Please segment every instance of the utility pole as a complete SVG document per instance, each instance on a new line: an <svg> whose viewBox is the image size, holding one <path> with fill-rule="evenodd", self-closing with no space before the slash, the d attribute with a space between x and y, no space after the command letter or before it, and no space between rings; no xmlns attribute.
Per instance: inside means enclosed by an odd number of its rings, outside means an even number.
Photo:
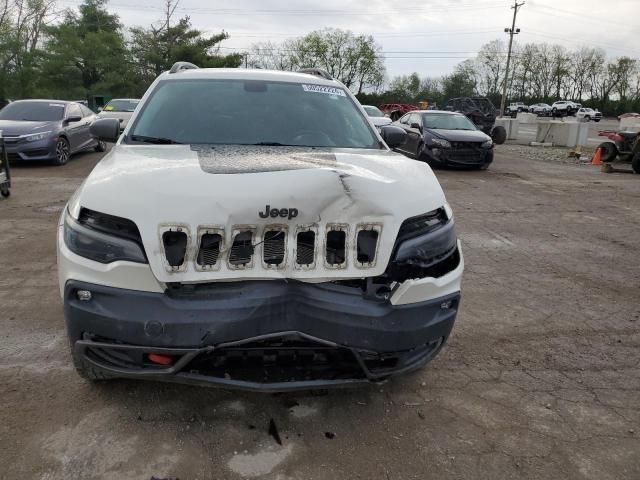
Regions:
<svg viewBox="0 0 640 480"><path fill-rule="evenodd" d="M514 10L513 15L512 27L504 29L505 33L509 33L510 38L509 41L507 61L505 74L504 79L503 91L501 100L500 115L503 116L505 111L507 90L508 86L509 72L512 48L513 40L514 35L520 33L520 29L515 27L517 12L520 7L526 3L524 1L518 4L517 0L514 0L514 5L510 8Z"/></svg>

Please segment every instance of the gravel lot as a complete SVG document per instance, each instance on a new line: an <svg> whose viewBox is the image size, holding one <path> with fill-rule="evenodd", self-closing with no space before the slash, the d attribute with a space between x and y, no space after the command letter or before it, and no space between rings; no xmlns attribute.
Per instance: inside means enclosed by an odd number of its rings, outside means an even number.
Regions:
<svg viewBox="0 0 640 480"><path fill-rule="evenodd" d="M0 200L0 320L0 462L2 479L142 479L173 477L183 480L256 478L279 479L580 479L640 479L640 176L602 173L598 168L525 159L498 147L495 164L483 172L437 171L455 213L466 260L462 308L448 348L425 370L379 387L331 392L327 396L250 394L154 383L116 382L92 386L79 378L71 368L55 269L55 224L64 203L99 158L94 153L78 156L65 167L27 166L14 169L15 183L10 200ZM282 446L267 433L271 419L279 431Z"/></svg>

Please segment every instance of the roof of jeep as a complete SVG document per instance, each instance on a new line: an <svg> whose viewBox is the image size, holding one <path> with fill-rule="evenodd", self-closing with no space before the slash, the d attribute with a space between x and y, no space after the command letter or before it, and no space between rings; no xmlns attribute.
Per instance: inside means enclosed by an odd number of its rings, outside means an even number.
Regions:
<svg viewBox="0 0 640 480"><path fill-rule="evenodd" d="M304 73L289 72L272 70L252 69L209 68L182 70L173 74L168 72L161 74L160 78L165 79L224 79L251 80L261 80L300 83L312 83L318 85L336 86L343 87L341 83L335 80L328 80L318 76Z"/></svg>

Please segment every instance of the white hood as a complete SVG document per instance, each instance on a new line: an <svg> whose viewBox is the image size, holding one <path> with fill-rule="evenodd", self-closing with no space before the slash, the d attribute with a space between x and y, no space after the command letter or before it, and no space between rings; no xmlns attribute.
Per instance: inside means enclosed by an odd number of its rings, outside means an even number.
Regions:
<svg viewBox="0 0 640 480"><path fill-rule="evenodd" d="M199 282L275 278L294 278L307 281L368 277L382 274L386 268L402 220L442 207L445 203L444 193L427 164L385 150L317 149L312 148L164 145L117 145L96 167L70 202L70 213L77 218L81 207L130 219L138 225L153 274L161 282ZM199 271L195 266L198 227L208 226L224 230L225 251L231 246L233 229L238 226L255 228L258 243L266 225L283 224L288 228L287 259L283 268L267 269L257 260L251 268L231 269L224 261L217 271ZM173 272L167 267L161 241L161 231L168 226L180 226L187 229L189 235L188 260L184 270ZM331 223L348 224L348 261L344 268L329 268L322 261L322 248L326 226ZM295 230L302 225L313 225L318 231L318 260L314 269L302 269L294 264ZM354 263L356 229L363 224L378 226L381 230L375 264L364 269ZM258 212L264 212L266 205L280 209L298 209L296 218L261 218ZM254 254L259 260L261 251L258 245Z"/></svg>

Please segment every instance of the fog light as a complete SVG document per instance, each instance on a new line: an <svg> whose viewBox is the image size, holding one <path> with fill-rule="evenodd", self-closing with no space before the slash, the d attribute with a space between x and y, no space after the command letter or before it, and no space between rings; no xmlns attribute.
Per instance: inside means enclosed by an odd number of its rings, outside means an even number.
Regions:
<svg viewBox="0 0 640 480"><path fill-rule="evenodd" d="M83 301L90 301L92 298L92 294L90 291L86 290L78 290L77 292L77 296L78 300Z"/></svg>

